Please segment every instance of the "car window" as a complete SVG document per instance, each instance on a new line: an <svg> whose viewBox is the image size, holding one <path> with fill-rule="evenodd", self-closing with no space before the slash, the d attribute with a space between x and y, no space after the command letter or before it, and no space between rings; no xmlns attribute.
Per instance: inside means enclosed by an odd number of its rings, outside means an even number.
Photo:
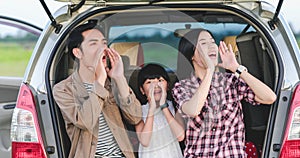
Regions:
<svg viewBox="0 0 300 158"><path fill-rule="evenodd" d="M34 32L32 32L29 30L22 27L18 27L17 25L6 25L6 23L1 23L1 20L0 23L0 76L23 77L28 62L36 42L37 42L39 35Z"/></svg>
<svg viewBox="0 0 300 158"><path fill-rule="evenodd" d="M240 34L244 29L248 25L244 24L230 23L215 24L203 23L169 23L159 24L145 25L123 26L115 26L111 27L108 35L110 44L118 42L140 42L143 50L144 56L144 63L157 62L164 65L169 68L176 73L177 63L173 61L177 61L178 49L178 44L181 36L177 36L174 32L181 30L183 31L187 28L202 28L209 29L213 34L215 38L217 43L225 37L228 36L236 36ZM249 30L253 30L252 26Z"/></svg>

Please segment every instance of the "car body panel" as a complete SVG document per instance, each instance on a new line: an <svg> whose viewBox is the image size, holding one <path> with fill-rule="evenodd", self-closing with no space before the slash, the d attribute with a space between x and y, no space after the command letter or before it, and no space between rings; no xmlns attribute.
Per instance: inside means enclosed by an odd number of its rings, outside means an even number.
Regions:
<svg viewBox="0 0 300 158"><path fill-rule="evenodd" d="M0 78L0 134L1 132L0 139L0 155L4 157L10 157L11 148L10 133L10 129L11 121L13 110L15 106L16 100L19 90L22 79L22 78L1 77Z"/></svg>
<svg viewBox="0 0 300 158"><path fill-rule="evenodd" d="M16 74L12 76L9 76L1 71L0 74L0 134L0 156L6 158L11 157L11 142L10 138L11 120L13 111L15 107L16 102L19 91L19 89L23 79L23 74ZM42 33L42 29L37 26L31 24L21 20L4 15L0 15L0 26L1 28L0 33L4 39L6 34L10 36L10 31L13 32L23 33L27 33L37 37ZM8 51L4 48L3 51L1 48L0 52L4 52ZM15 43L20 43L20 41L12 41ZM10 69L6 71L12 71L11 67ZM23 40L23 45L25 42ZM14 64L10 66L15 66ZM28 48L24 48L24 50L26 49Z"/></svg>

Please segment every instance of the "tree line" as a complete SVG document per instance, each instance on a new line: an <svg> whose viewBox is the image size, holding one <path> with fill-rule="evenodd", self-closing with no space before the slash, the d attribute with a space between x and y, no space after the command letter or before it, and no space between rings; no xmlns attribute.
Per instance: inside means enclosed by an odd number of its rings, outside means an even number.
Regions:
<svg viewBox="0 0 300 158"><path fill-rule="evenodd" d="M37 36L33 34L27 33L21 36L6 35L5 37L0 37L0 42L24 42L22 41L30 42L34 42L38 40L38 36Z"/></svg>

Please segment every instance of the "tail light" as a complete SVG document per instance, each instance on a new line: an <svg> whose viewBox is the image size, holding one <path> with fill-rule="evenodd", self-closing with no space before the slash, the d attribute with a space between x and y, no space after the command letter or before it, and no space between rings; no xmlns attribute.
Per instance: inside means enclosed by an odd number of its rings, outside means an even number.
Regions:
<svg viewBox="0 0 300 158"><path fill-rule="evenodd" d="M300 85L296 85L298 86L296 87L291 101L291 107L289 112L287 126L284 137L283 141L283 145L281 149L280 158L299 158L300 156Z"/></svg>
<svg viewBox="0 0 300 158"><path fill-rule="evenodd" d="M13 113L11 128L12 151L12 158L46 158L46 154L44 148L43 141L41 135L39 124L33 96L31 90L24 84L22 84L20 90L18 97L17 103Z"/></svg>

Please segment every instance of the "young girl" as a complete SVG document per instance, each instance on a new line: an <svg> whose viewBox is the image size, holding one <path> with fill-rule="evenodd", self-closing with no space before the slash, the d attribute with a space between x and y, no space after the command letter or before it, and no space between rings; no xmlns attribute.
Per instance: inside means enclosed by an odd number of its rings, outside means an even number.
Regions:
<svg viewBox="0 0 300 158"><path fill-rule="evenodd" d="M142 106L142 115L143 119L140 123L135 126L138 138L140 142L139 149L139 158L155 158L159 157L168 158L182 158L182 152L178 142L184 140L184 133L183 122L181 118L177 113L175 118L175 110L170 100L167 100L167 95L168 85L170 81L169 77L167 73L164 68L159 65L155 64L148 64L139 71L138 78L138 85L140 89L141 93L147 97L147 103Z"/></svg>
<svg viewBox="0 0 300 158"><path fill-rule="evenodd" d="M176 83L173 89L173 95L175 100L179 105L178 110L190 117L188 124L186 135L186 148L183 156L187 158L202 157L229 157L242 158L246 156L244 149L245 143L245 126L243 120L243 115L241 101L243 99L255 105L262 103L265 104L272 104L276 99L276 95L270 88L250 74L244 66L238 64L230 44L228 49L226 44L221 40L219 49L212 35L209 31L202 29L196 29L189 32L182 37L179 44L179 50L185 58L177 62L181 64L184 60L188 60L194 69L189 78L183 79ZM216 65L231 71L232 73L215 72ZM222 62L218 64L218 58L219 52Z"/></svg>

